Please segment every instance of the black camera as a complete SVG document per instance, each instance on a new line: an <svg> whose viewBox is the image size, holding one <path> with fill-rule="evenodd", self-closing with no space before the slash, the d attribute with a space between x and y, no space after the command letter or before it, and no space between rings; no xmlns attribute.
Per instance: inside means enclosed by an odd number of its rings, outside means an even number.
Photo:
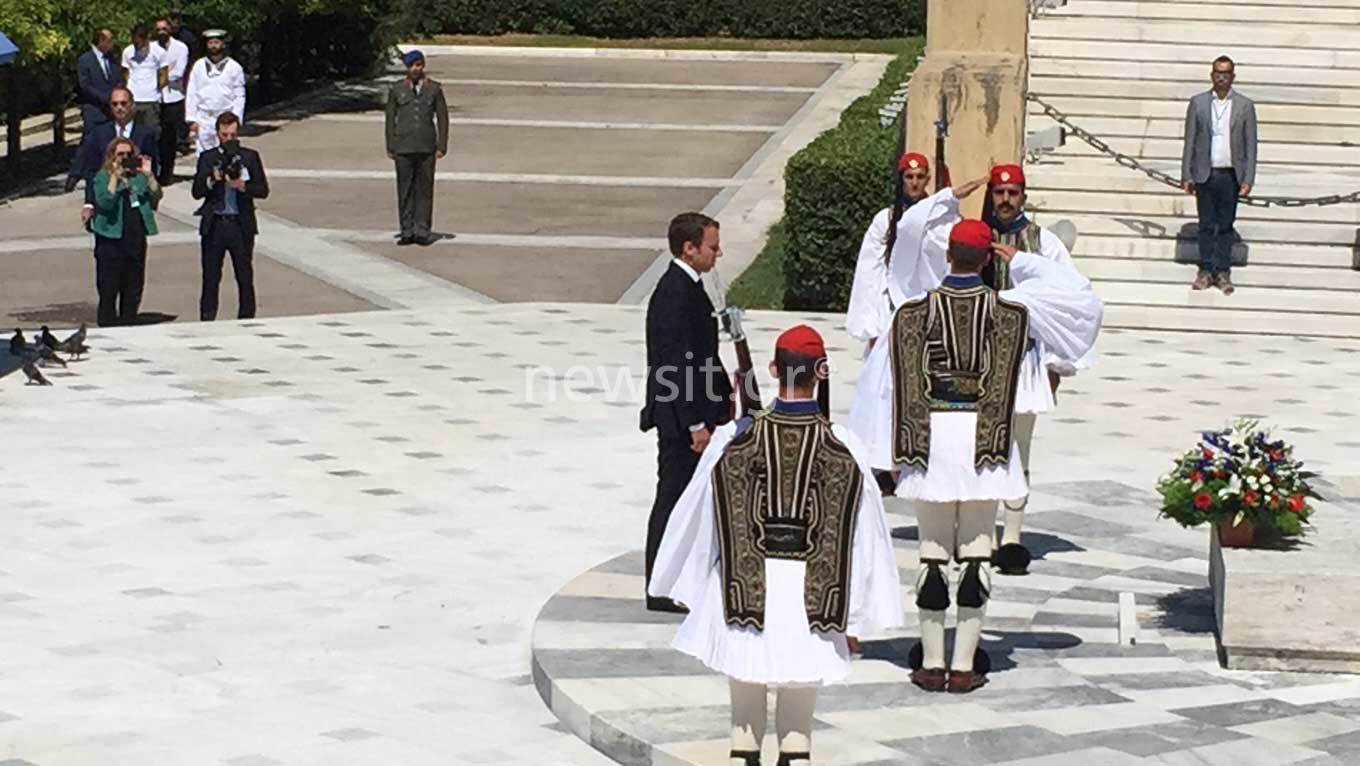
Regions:
<svg viewBox="0 0 1360 766"><path fill-rule="evenodd" d="M216 164L214 169L221 174L225 178L232 180L236 180L241 177L243 168L243 162L240 154L235 153L231 154L223 154Z"/></svg>
<svg viewBox="0 0 1360 766"><path fill-rule="evenodd" d="M142 164L140 157L133 155L129 155L122 158L120 163L125 172L130 174L140 172Z"/></svg>

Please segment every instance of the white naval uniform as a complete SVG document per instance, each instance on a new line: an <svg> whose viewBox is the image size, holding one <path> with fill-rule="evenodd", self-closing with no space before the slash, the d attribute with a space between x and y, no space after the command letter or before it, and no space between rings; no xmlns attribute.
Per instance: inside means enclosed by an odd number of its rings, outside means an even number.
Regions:
<svg viewBox="0 0 1360 766"><path fill-rule="evenodd" d="M930 465L951 467L934 471L892 463L893 421L893 383L891 365L891 342L877 342L861 370L847 424L867 449L870 466L877 469L902 471L897 496L929 501L1019 500L1028 494L1018 450L1013 443L1011 459L1006 466L990 466L980 470L973 469L976 414L968 412L936 412L931 414ZM1030 336L1060 359L1078 360L1090 352L1099 330L1104 307L1084 277L1042 256L1020 252L1010 261L1010 270L1017 287L1000 292L1001 298L1027 306Z"/></svg>
<svg viewBox="0 0 1360 766"><path fill-rule="evenodd" d="M765 559L766 594L764 631L726 624L712 482L712 470L737 432L736 422L716 429L691 482L673 510L656 559L648 594L674 599L690 608L671 646L739 682L780 686L819 685L843 680L850 672L850 657L844 633L816 631L810 628L804 598L805 562L783 559ZM903 624L900 584L893 545L880 494L857 439L844 427L833 425L833 432L854 455L863 475L860 504L852 542L847 633L857 636L873 636Z"/></svg>
<svg viewBox="0 0 1360 766"><path fill-rule="evenodd" d="M216 118L224 112L231 111L244 125L244 112L246 104L245 75L242 66L229 56L225 56L219 65L213 65L209 58L204 57L195 62L190 71L186 94L185 121L197 124L197 149L200 154L217 147L219 143L216 132Z"/></svg>

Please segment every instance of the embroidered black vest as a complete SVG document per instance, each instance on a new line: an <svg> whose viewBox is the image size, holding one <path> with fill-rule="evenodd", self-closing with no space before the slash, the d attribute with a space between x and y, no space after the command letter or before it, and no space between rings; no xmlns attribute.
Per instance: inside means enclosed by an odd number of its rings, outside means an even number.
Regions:
<svg viewBox="0 0 1360 766"><path fill-rule="evenodd" d="M765 559L780 558L806 562L804 593L809 626L822 631L845 631L848 616L851 557L854 530L861 498L863 476L849 449L834 436L830 423L819 414L794 414L769 411L758 414L752 426L732 441L712 471L726 623L764 630L765 604Z"/></svg>
<svg viewBox="0 0 1360 766"><path fill-rule="evenodd" d="M1031 219L1026 226L1015 232L1003 233L993 230L993 242L1009 245L1020 251L1035 254L1040 254L1042 228ZM993 258L981 275L985 284L999 291L1011 289L1009 273L1009 263L1002 258Z"/></svg>
<svg viewBox="0 0 1360 766"><path fill-rule="evenodd" d="M1026 307L1000 299L996 291L984 285L959 288L945 285L912 303L904 304L895 315L890 332L890 350L894 389L893 412L894 423L893 462L928 467L931 412L939 411L972 411L977 413L975 468L1009 463L1011 434L1018 376L1027 341L1028 321Z"/></svg>

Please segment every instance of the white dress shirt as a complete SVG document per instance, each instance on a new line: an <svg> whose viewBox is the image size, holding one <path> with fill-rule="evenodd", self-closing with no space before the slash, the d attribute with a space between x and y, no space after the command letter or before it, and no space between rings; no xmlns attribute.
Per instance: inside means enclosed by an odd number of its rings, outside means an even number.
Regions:
<svg viewBox="0 0 1360 766"><path fill-rule="evenodd" d="M159 42L152 43L152 47L162 54L164 63L168 70L167 75L167 85L160 90L160 101L165 104L178 103L185 100L185 85L189 62L189 49L183 42L172 37L169 41L168 47L162 48Z"/></svg>
<svg viewBox="0 0 1360 766"><path fill-rule="evenodd" d="M112 76L109 70L108 56L96 47L92 46L91 50L92 50L106 78L111 78Z"/></svg>
<svg viewBox="0 0 1360 766"><path fill-rule="evenodd" d="M1232 159L1230 130L1232 118L1231 91L1226 98L1219 99L1215 93L1214 98L1210 100L1212 123L1211 162L1212 168L1233 168Z"/></svg>
<svg viewBox="0 0 1360 766"><path fill-rule="evenodd" d="M131 44L124 49L121 66L129 72L127 85L136 103L149 103L158 102L160 98L158 74L160 69L166 66L164 59L164 51L156 45L150 45L143 51L138 51Z"/></svg>

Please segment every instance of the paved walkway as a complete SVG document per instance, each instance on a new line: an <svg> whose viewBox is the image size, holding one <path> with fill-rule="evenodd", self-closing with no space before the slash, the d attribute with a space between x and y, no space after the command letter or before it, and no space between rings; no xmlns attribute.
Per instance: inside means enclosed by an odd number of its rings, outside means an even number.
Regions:
<svg viewBox="0 0 1360 766"><path fill-rule="evenodd" d="M0 572L0 762L54 766L97 763L292 764L604 763L542 704L530 675L535 616L577 575L639 548L653 489L654 443L635 429L643 360L640 308L591 305L448 305L438 307L241 323L175 324L92 333L90 359L53 372L52 388L25 387L14 375L0 381L8 434L0 444L6 506L6 551ZM1308 461L1356 500L1360 442L1353 434L1352 382L1360 377L1360 346L1356 342L1233 339L1207 344L1194 335L1107 334L1102 366L1066 391L1061 413L1038 428L1034 481L1045 487L1031 529L1049 543L1044 567L1025 581L1001 580L997 617L1049 623L1093 646L1108 650L1107 627L1080 618L1131 577L1151 596L1198 588L1203 536L1153 519L1147 488L1196 433L1238 414L1268 414ZM1099 666L1071 666L1083 650L1017 646L1009 669L967 703L1012 721L993 701L1032 694L1031 729L1067 736L1042 709L1066 708L1075 720L1168 708L1182 682L1166 667L1141 679L1113 678L1064 703L1058 678L1090 686ZM1305 708L1295 723L1249 726L1296 711L1286 706L1224 708L1214 726L1245 727L1252 737L1297 737L1264 753L1343 752L1358 702L1311 676L1307 687L1330 698L1278 699L1275 680L1261 685L1272 699ZM749 324L758 354L786 325L809 320L826 334L839 363L834 400L843 417L859 355L832 317L757 313ZM1190 650L1200 652L1190 675L1221 696L1264 676L1205 672L1202 600L1188 599ZM556 638L558 648L577 650L613 636L655 647L666 635L632 625ZM895 667L869 661L856 672L875 676L878 695L909 694ZM1187 747L1217 744L1223 736L1190 721L1167 730ZM695 699L684 687L657 682L648 694ZM1038 597L1085 587L1065 606ZM902 727L902 738L925 735L920 721ZM551 621L598 620L584 609ZM1233 764L1284 763L1239 754ZM1122 676L1127 662L1111 660L1109 675ZM712 715L686 725L707 732Z"/></svg>
<svg viewBox="0 0 1360 766"><path fill-rule="evenodd" d="M703 210L723 219L728 273L739 273L763 247L766 229L782 215L783 168L790 155L837 122L844 107L876 84L889 58L880 56L631 51L627 53L427 47L430 75L444 83L451 107L451 155L438 166L434 228L450 237L429 248L395 246L395 173L382 148L382 105L387 83L401 76L396 69L373 83L341 85L247 120L244 142L261 152L272 184L258 241L260 310L263 317L402 308L449 302L582 301L639 303L655 282L668 220L681 210ZM61 194L58 182L41 193L0 206L0 321L73 324L95 319L89 239L78 224L79 193ZM198 276L195 204L182 182L171 188L158 216L165 233L151 241L144 311L162 318L197 318ZM229 274L222 289L223 316L236 305ZM188 158L180 158L180 173L191 172Z"/></svg>

